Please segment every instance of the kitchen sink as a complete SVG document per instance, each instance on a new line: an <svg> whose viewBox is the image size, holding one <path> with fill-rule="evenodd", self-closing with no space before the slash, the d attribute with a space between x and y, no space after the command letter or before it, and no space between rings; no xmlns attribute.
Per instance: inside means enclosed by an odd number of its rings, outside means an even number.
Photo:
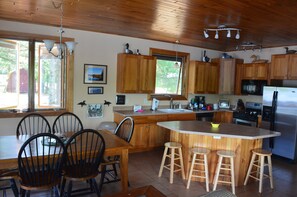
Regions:
<svg viewBox="0 0 297 197"><path fill-rule="evenodd" d="M167 108L169 109L158 109L158 111L168 113L185 113L194 112L192 110L184 109L173 109Z"/></svg>

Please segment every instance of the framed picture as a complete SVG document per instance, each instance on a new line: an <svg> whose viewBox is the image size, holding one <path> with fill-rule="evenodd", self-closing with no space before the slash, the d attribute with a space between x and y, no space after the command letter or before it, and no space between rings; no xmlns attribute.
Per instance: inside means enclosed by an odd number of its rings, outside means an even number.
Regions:
<svg viewBox="0 0 297 197"><path fill-rule="evenodd" d="M102 87L88 87L88 94L103 94L104 88Z"/></svg>
<svg viewBox="0 0 297 197"><path fill-rule="evenodd" d="M84 64L84 83L87 84L106 84L107 82L107 65L102 65L88 64Z"/></svg>
<svg viewBox="0 0 297 197"><path fill-rule="evenodd" d="M88 118L98 118L103 117L103 104L88 104Z"/></svg>

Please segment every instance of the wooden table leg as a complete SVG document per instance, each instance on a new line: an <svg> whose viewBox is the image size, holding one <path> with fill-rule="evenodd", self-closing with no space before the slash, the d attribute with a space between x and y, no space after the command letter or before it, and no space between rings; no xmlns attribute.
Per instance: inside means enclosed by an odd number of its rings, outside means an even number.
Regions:
<svg viewBox="0 0 297 197"><path fill-rule="evenodd" d="M128 190L128 149L122 149L121 153L120 162L121 181L122 190L123 192L127 192Z"/></svg>

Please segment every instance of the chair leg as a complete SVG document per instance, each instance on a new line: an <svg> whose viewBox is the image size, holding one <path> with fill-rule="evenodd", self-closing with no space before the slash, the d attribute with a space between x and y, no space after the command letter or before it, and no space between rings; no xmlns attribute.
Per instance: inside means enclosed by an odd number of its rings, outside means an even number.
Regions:
<svg viewBox="0 0 297 197"><path fill-rule="evenodd" d="M101 175L99 185L99 190L101 194L103 183L104 185L104 180L106 172L106 167L107 166L103 165L101 167Z"/></svg>
<svg viewBox="0 0 297 197"><path fill-rule="evenodd" d="M115 177L116 180L118 176L118 175L116 167L116 164L112 164L113 169Z"/></svg>
<svg viewBox="0 0 297 197"><path fill-rule="evenodd" d="M234 161L233 156L231 159L230 157L231 172L231 182L232 188L232 192L235 196L235 177L234 173L235 175L234 170Z"/></svg>
<svg viewBox="0 0 297 197"><path fill-rule="evenodd" d="M67 196L70 197L71 196L72 188L72 181L69 181L67 192Z"/></svg>
<svg viewBox="0 0 297 197"><path fill-rule="evenodd" d="M222 159L223 159L220 155L216 170L215 177L213 181L214 181L213 191L215 191L217 186L219 176L220 170L222 163Z"/></svg>
<svg viewBox="0 0 297 197"><path fill-rule="evenodd" d="M183 161L182 149L180 148L178 148L180 161L181 170L182 174L182 178L185 179L185 175Z"/></svg>
<svg viewBox="0 0 297 197"><path fill-rule="evenodd" d="M170 169L170 184L174 183L173 182L174 167L174 160L175 154L175 150L173 147L171 150L171 156L170 160L171 158Z"/></svg>
<svg viewBox="0 0 297 197"><path fill-rule="evenodd" d="M21 197L25 197L26 193L26 190L25 190L21 188L20 187L20 191Z"/></svg>
<svg viewBox="0 0 297 197"><path fill-rule="evenodd" d="M271 157L272 156L269 156L267 157L268 163L269 172L270 184L272 190L274 188L273 183L272 167Z"/></svg>
<svg viewBox="0 0 297 197"><path fill-rule="evenodd" d="M259 185L259 193L262 193L262 187L263 181L264 167L264 156L260 156L261 161L260 162L260 176L259 180L260 178Z"/></svg>
<svg viewBox="0 0 297 197"><path fill-rule="evenodd" d="M10 181L12 190L14 194L15 197L18 197L19 195L18 189L16 185L16 183L14 179L11 179Z"/></svg>
<svg viewBox="0 0 297 197"><path fill-rule="evenodd" d="M252 154L252 156L249 166L248 170L244 183L244 185L246 185L248 181L252 168L255 160L256 155L254 154Z"/></svg>
<svg viewBox="0 0 297 197"><path fill-rule="evenodd" d="M208 161L206 153L204 156L204 163L205 173L206 187L206 191L209 192L209 178L208 165Z"/></svg>
<svg viewBox="0 0 297 197"><path fill-rule="evenodd" d="M101 191L100 191L95 178L91 179L90 181L92 184L92 191L96 190L95 191L98 197L100 197L100 195Z"/></svg>
<svg viewBox="0 0 297 197"><path fill-rule="evenodd" d="M186 188L189 189L190 184L192 176L194 166L196 158L196 154L193 154L192 162L191 165L189 174L188 179L187 185Z"/></svg>
<svg viewBox="0 0 297 197"><path fill-rule="evenodd" d="M60 196L62 196L63 197L64 193L65 183L66 185L66 179L64 178L62 178L62 183L60 189Z"/></svg>
<svg viewBox="0 0 297 197"><path fill-rule="evenodd" d="M168 149L168 147L165 147L162 159L160 168L158 177L161 177L163 171L164 165L165 162Z"/></svg>

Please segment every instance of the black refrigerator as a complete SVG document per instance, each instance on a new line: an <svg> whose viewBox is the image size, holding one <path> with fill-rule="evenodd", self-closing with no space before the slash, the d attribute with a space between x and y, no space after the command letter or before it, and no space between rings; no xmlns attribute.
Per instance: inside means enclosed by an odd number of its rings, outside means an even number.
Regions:
<svg viewBox="0 0 297 197"><path fill-rule="evenodd" d="M279 156L286 158L296 163L297 155L297 93L297 88L283 87L264 86L263 93L263 100L262 121L264 125L268 124L270 130L281 132L281 136L273 138L267 138L263 140L263 148L267 149L271 149L273 154Z"/></svg>

